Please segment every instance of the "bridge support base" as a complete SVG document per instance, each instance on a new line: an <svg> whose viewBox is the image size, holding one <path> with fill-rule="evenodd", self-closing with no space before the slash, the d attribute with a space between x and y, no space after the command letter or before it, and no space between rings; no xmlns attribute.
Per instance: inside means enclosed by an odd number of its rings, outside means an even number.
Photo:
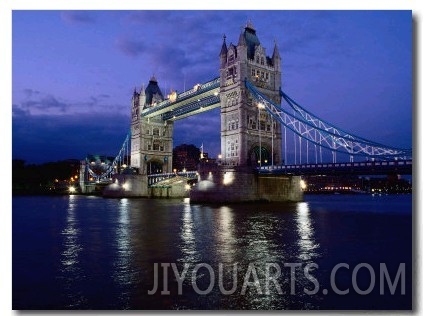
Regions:
<svg viewBox="0 0 431 316"><path fill-rule="evenodd" d="M213 164L204 164L198 170L199 174L197 183L190 192L190 202L195 203L235 203L259 201L278 202L286 201L293 202L303 201L303 193L300 186L300 177L287 175L260 175L251 168L239 167L226 167Z"/></svg>
<svg viewBox="0 0 431 316"><path fill-rule="evenodd" d="M103 191L103 196L106 197L120 198L121 197L148 197L148 177L143 175L134 175L122 174L118 174L113 176L113 183L107 186Z"/></svg>

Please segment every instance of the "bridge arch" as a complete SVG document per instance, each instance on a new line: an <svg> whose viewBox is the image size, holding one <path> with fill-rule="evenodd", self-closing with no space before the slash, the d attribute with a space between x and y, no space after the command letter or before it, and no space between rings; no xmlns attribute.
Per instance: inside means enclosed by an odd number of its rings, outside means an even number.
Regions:
<svg viewBox="0 0 431 316"><path fill-rule="evenodd" d="M163 173L163 170L164 164L162 160L155 158L148 160L147 163L147 173L148 175L153 174L158 174Z"/></svg>
<svg viewBox="0 0 431 316"><path fill-rule="evenodd" d="M270 147L269 147L265 145L259 146L259 144L254 144L249 151L247 157L247 163L249 166L253 166L253 167L261 165L263 166L272 164L272 156Z"/></svg>

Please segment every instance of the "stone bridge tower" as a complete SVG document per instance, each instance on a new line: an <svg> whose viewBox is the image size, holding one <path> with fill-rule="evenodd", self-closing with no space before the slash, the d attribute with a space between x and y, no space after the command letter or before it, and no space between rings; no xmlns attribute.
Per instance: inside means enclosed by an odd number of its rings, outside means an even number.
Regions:
<svg viewBox="0 0 431 316"><path fill-rule="evenodd" d="M163 95L158 85L156 78L153 76L150 80L146 88L142 87L140 92L135 91L132 98L131 129L131 167L137 168L140 174L147 175L151 174L172 172L173 129L173 121L164 121L160 115L149 119L140 118L143 109L150 107L163 100Z"/></svg>
<svg viewBox="0 0 431 316"><path fill-rule="evenodd" d="M282 151L281 126L263 110L259 109L258 105L247 91L244 82L246 78L250 81L264 94L273 101L280 105L281 99L279 92L281 85L281 58L276 43L271 57L266 55L266 50L261 44L252 23L248 22L244 29L240 34L237 46L231 43L228 47L224 38L219 57L220 63L221 134L221 151L224 164L230 166L247 166L270 165L273 159L275 164L281 163Z"/></svg>

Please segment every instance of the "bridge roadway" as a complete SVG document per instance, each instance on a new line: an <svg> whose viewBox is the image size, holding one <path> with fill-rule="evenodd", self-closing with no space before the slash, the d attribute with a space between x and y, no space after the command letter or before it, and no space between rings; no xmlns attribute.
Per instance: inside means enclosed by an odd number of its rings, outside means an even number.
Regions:
<svg viewBox="0 0 431 316"><path fill-rule="evenodd" d="M407 174L412 174L412 160L396 160L392 161L377 161L355 162L329 163L294 165L272 166L265 166L259 167L255 170L260 174L289 175L344 175L348 174L355 175L370 175ZM191 179L197 179L197 171L188 171L186 172L169 173L159 174L153 174L148 176L148 185L151 186L163 180L179 176L185 177Z"/></svg>
<svg viewBox="0 0 431 316"><path fill-rule="evenodd" d="M355 162L329 163L309 164L274 166L263 166L258 169L259 174L275 174L306 175L340 175L344 174L365 175L385 175L393 173L398 174L412 174L412 160L395 160L393 161L377 161Z"/></svg>

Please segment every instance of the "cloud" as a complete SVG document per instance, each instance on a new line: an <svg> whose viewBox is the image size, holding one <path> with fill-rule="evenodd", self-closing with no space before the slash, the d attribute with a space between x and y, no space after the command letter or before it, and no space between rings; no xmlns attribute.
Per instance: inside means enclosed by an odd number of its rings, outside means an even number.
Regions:
<svg viewBox="0 0 431 316"><path fill-rule="evenodd" d="M62 116L44 115L34 116L28 115L18 108L13 111L20 111L19 115L14 115L12 122L12 153L13 159L23 159L30 163L38 163L72 158L77 159L82 159L88 154L96 154L114 156L118 153L130 126L130 119L128 115L120 115L116 112L108 112L77 114L71 114ZM220 153L220 109L215 109L205 113L175 122L174 131L174 146L184 143L199 146L204 143L205 151L210 153L213 158Z"/></svg>
<svg viewBox="0 0 431 316"><path fill-rule="evenodd" d="M20 116L20 117L29 115L29 114L28 110L25 110L21 108L21 107L16 104L13 104L12 107L12 113L13 117L17 117Z"/></svg>
<svg viewBox="0 0 431 316"><path fill-rule="evenodd" d="M146 52L147 48L147 47L144 40L133 40L125 38L120 38L116 41L115 45L119 50L129 56L134 57L141 55Z"/></svg>
<svg viewBox="0 0 431 316"><path fill-rule="evenodd" d="M70 24L91 24L96 22L96 20L94 14L93 14L88 11L63 11L62 10L61 15L62 20Z"/></svg>
<svg viewBox="0 0 431 316"><path fill-rule="evenodd" d="M43 96L37 100L26 100L20 103L19 107L23 110L28 112L35 111L48 111L50 110L59 111L63 113L71 106L68 104L59 100L52 95L48 94Z"/></svg>
<svg viewBox="0 0 431 316"><path fill-rule="evenodd" d="M26 98L31 98L32 96L40 94L40 92L39 91L27 88L22 90L24 91L23 92Z"/></svg>
<svg viewBox="0 0 431 316"><path fill-rule="evenodd" d="M32 115L55 115L59 116L71 114L75 114L87 112L114 111L120 110L128 114L128 110L124 111L127 106L118 104L111 100L111 96L103 93L78 100L64 100L60 97L51 94L38 91L28 88L23 90L25 98L19 101L15 101L12 107L13 111L13 116Z"/></svg>
<svg viewBox="0 0 431 316"><path fill-rule="evenodd" d="M115 156L118 152L123 142L128 131L130 122L128 116L115 113L100 113L96 115L90 113L86 114L77 114L61 116L43 115L38 116L20 115L14 116L12 122L12 154L14 159L23 159L29 162L36 163L66 159L71 158L82 159L89 153Z"/></svg>

